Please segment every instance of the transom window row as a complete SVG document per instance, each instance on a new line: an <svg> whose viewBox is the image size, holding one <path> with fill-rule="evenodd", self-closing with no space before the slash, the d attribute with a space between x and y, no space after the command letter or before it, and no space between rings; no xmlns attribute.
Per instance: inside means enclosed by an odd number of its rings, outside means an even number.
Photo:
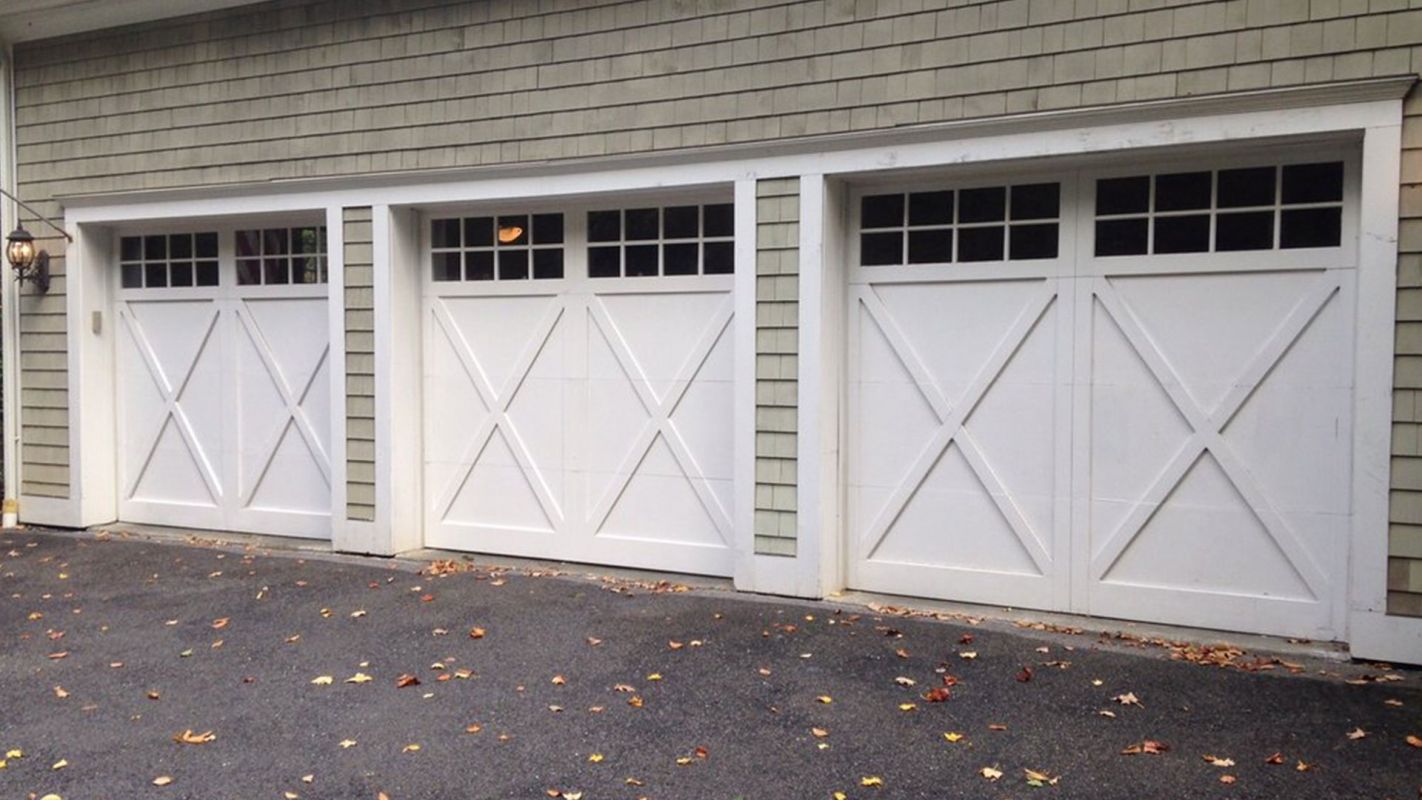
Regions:
<svg viewBox="0 0 1422 800"><path fill-rule="evenodd" d="M588 276L597 278L728 274L734 271L734 216L732 204L705 204L588 211L586 217L586 251ZM540 280L565 277L565 215L558 213L538 214L505 214L474 217L433 219L431 223L432 278L436 281Z"/></svg>
<svg viewBox="0 0 1422 800"><path fill-rule="evenodd" d="M216 231L120 237L120 286L126 289L151 288L215 287L221 284L221 271L219 267L219 235ZM241 230L235 232L236 280L237 285L316 284L328 282L326 227L322 226Z"/></svg>
<svg viewBox="0 0 1422 800"><path fill-rule="evenodd" d="M866 266L1047 259L1058 256L1060 204L1060 183L1036 183L1019 185L867 195L860 200L859 264Z"/></svg>
<svg viewBox="0 0 1422 800"><path fill-rule="evenodd" d="M1339 246L1341 241L1344 188L1344 165L1341 161L1132 176L1097 180L1096 187L1095 255L1102 256L1248 251Z"/></svg>

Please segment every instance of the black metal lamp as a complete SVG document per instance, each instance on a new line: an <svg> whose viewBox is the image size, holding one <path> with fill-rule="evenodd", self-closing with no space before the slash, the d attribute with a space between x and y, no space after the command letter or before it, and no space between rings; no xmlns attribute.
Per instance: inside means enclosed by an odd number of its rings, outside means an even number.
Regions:
<svg viewBox="0 0 1422 800"><path fill-rule="evenodd" d="M15 271L17 280L22 283L29 281L42 293L47 292L50 283L49 264L49 254L45 251L36 249L33 236L21 225L7 236L6 255L8 262Z"/></svg>
<svg viewBox="0 0 1422 800"><path fill-rule="evenodd" d="M47 292L50 284L49 255L46 251L37 249L33 235L27 231L21 222L6 238L6 258L14 272L19 283L30 282L41 293ZM72 243L73 239L68 232L7 191L0 189L0 195L9 198L61 234L68 241Z"/></svg>

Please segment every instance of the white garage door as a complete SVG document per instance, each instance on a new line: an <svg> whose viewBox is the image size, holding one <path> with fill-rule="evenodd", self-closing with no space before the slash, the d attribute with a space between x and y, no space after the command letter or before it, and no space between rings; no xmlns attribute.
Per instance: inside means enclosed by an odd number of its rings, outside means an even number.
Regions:
<svg viewBox="0 0 1422 800"><path fill-rule="evenodd" d="M1355 165L1345 159L1321 162L1315 152L1295 162L1279 159L1182 164L967 186L934 185L875 188L856 196L859 231L852 247L850 328L848 581L869 590L1319 638L1340 633L1347 563L1351 442Z"/></svg>
<svg viewBox="0 0 1422 800"><path fill-rule="evenodd" d="M431 547L724 575L731 573L732 391L732 210L730 204L712 203L569 211L501 213L431 219L426 297L425 364L426 541Z"/></svg>
<svg viewBox="0 0 1422 800"><path fill-rule="evenodd" d="M116 312L118 327L120 520L140 523L311 537L329 537L330 493L330 422L325 229L312 226L189 232L121 237Z"/></svg>

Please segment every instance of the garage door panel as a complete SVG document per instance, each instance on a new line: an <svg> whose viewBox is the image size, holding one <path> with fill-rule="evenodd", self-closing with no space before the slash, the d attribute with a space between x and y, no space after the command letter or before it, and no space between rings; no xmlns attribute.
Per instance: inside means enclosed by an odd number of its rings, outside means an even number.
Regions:
<svg viewBox="0 0 1422 800"><path fill-rule="evenodd" d="M658 434L611 505L604 519L600 520L596 530L597 537L728 547L728 537L722 529L725 514L709 485L699 491L664 437Z"/></svg>
<svg viewBox="0 0 1422 800"><path fill-rule="evenodd" d="M474 457L472 469L454 472L454 479L464 478L455 489L442 519L451 523L489 528L552 532L555 525L524 467L516 457L502 429L494 428L483 447Z"/></svg>

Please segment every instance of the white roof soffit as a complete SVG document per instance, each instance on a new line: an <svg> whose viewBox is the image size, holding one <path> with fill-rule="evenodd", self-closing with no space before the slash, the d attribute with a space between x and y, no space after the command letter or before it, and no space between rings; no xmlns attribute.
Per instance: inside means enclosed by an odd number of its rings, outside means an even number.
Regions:
<svg viewBox="0 0 1422 800"><path fill-rule="evenodd" d="M0 38L9 43L51 38L70 34L116 27L143 22L191 15L224 8L253 4L256 0L0 0Z"/></svg>

